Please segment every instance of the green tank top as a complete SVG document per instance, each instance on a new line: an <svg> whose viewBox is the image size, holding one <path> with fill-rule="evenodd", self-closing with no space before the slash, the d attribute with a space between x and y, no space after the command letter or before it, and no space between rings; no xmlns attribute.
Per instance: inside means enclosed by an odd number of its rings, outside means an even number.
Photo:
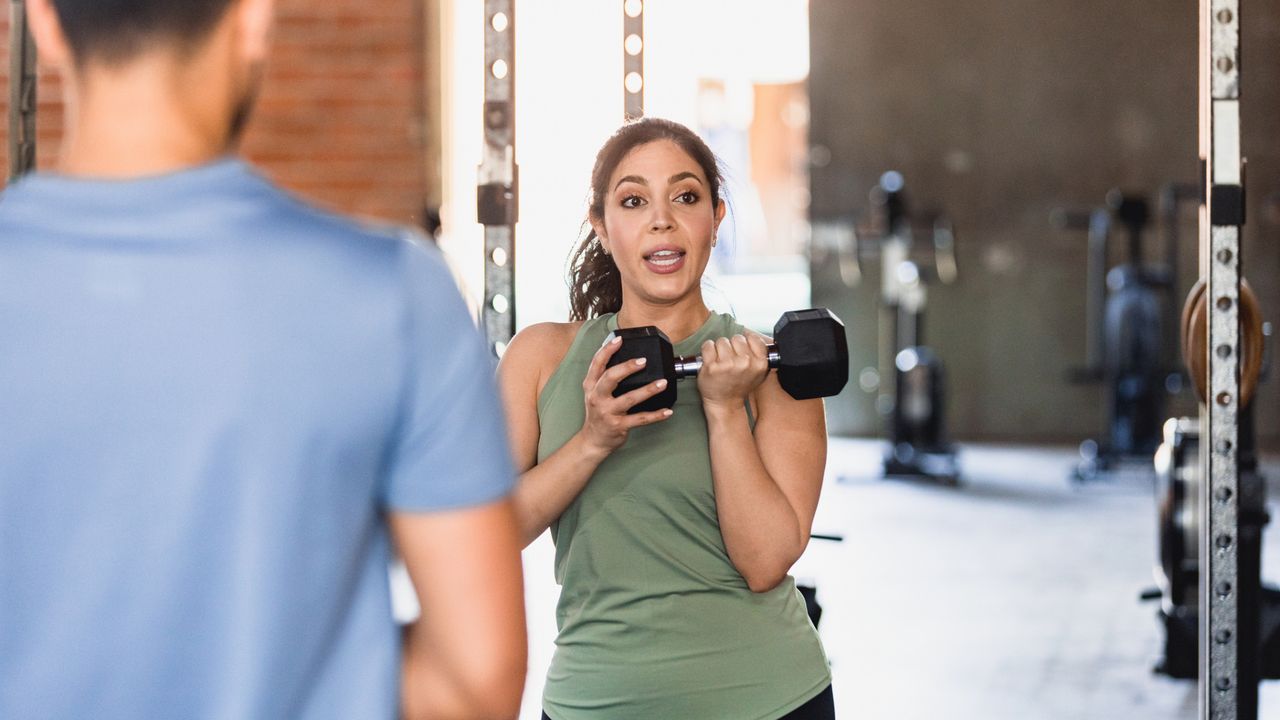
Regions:
<svg viewBox="0 0 1280 720"><path fill-rule="evenodd" d="M766 593L753 593L731 562L720 534L711 472L707 429L695 378L680 380L674 415L663 422L632 430L625 444L609 456L551 529L556 548L555 576L562 589L557 609L558 638L544 691L544 709L554 720L775 719L803 704L831 683L826 656L792 577ZM586 321L538 399L540 463L580 430L585 416L582 382L591 358L617 323L613 314ZM696 354L704 340L729 336L743 330L730 315L713 313L700 329L674 347L677 355Z"/></svg>

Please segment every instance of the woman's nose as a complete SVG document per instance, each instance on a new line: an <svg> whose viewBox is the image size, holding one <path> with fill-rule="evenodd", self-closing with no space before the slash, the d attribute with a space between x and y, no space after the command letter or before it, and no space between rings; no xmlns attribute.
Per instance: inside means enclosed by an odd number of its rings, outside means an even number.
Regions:
<svg viewBox="0 0 1280 720"><path fill-rule="evenodd" d="M673 227L673 221L671 215L670 210L661 204L654 204L653 211L650 221L650 231L655 232L659 232L669 230Z"/></svg>

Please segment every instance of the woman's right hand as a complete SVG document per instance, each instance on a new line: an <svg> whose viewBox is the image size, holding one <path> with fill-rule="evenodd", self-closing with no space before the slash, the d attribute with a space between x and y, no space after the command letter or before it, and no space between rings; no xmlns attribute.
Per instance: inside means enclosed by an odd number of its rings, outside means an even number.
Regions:
<svg viewBox="0 0 1280 720"><path fill-rule="evenodd" d="M630 414L626 414L630 408L661 392L668 384L664 378L615 398L612 393L623 379L644 367L644 358L632 360L607 368L607 363L621 345L621 338L614 337L611 341L605 343L593 356L583 383L585 411L585 420L580 434L588 447L605 455L611 453L623 444L632 428L657 423L671 416L673 411L668 409Z"/></svg>

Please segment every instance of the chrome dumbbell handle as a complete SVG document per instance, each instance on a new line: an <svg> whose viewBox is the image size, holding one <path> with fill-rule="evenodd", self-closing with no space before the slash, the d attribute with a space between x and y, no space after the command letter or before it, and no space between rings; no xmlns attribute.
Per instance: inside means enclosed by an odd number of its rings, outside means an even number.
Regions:
<svg viewBox="0 0 1280 720"><path fill-rule="evenodd" d="M679 379L696 375L701 369L703 362L701 355L677 357L675 361L675 373ZM780 365L781 357L777 345L771 344L766 347L769 368L775 369Z"/></svg>

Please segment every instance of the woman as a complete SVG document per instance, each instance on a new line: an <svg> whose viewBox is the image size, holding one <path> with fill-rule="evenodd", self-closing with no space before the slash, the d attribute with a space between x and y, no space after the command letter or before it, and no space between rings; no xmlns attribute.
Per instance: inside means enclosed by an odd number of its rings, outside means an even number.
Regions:
<svg viewBox="0 0 1280 720"><path fill-rule="evenodd" d="M790 399L768 369L764 338L747 332L729 315L711 313L701 295L701 279L725 211L716 159L700 138L678 123L649 118L622 127L600 150L592 176L588 235L574 254L571 295L573 322L532 325L513 339L498 369L521 479L513 496L526 545L550 526L556 546L555 575L562 588L557 613L559 636L544 692L544 716L557 720L640 718L756 719L833 717L830 678L824 652L788 571L807 545L827 453L822 401ZM627 409L662 390L661 380L616 398L611 394L620 380L640 367L635 360L605 369L619 343L605 341L614 328L655 325L674 341L676 355L701 354L705 361L697 377L681 381L675 409L627 415Z"/></svg>

